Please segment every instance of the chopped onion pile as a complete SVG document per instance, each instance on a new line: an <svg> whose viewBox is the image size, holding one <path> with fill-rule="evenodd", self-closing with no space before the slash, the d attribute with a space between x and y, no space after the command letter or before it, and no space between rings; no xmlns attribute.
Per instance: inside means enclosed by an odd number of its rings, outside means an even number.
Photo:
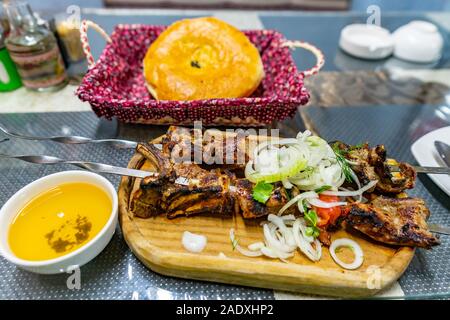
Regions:
<svg viewBox="0 0 450 320"><path fill-rule="evenodd" d="M271 214L268 217L268 223L263 224L264 242L257 242L249 245L248 250L241 247L235 237L234 229L230 229L230 239L235 249L245 256L254 257L263 255L272 258L277 258L283 261L293 256L297 248L313 261L319 261L322 254L322 250L320 242L312 237L306 235L306 221L302 218L296 218L292 215L288 215L281 217Z"/></svg>
<svg viewBox="0 0 450 320"><path fill-rule="evenodd" d="M303 133L298 133L297 138L285 139L281 139L276 142L265 142L260 144L255 148L252 160L247 163L245 170L245 174L247 179L255 183L262 181L269 183L278 181L282 181L285 188L291 189L295 184L300 190L314 190L327 184L336 190L345 182L345 177L333 151L326 141L317 136L311 136L310 130Z"/></svg>
<svg viewBox="0 0 450 320"><path fill-rule="evenodd" d="M322 247L319 240L306 235L306 221L302 218L297 218L292 215L288 215L281 217L272 214L268 216L268 221L263 225L264 235L264 242L256 242L248 245L247 249L240 246L235 236L234 229L230 229L230 239L234 249L246 256L251 257L265 256L270 258L279 259L287 263L286 259L293 257L295 251L299 249L306 257L315 262L319 261L322 256ZM333 241L329 249L331 256L336 263L343 268L351 270L359 268L362 265L364 258L363 252L359 244L352 240L347 238L341 238ZM336 253L337 249L342 247L349 247L353 252L355 256L354 261L350 263L346 263L339 259Z"/></svg>

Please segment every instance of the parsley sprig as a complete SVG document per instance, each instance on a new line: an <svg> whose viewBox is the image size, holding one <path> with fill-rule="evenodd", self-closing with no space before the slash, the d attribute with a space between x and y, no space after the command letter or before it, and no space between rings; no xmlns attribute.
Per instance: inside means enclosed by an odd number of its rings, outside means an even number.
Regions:
<svg viewBox="0 0 450 320"><path fill-rule="evenodd" d="M233 252L236 248L239 242L239 240L235 238L235 239L231 241L232 248Z"/></svg>
<svg viewBox="0 0 450 320"><path fill-rule="evenodd" d="M304 213L304 218L306 222L307 225L306 230L306 235L309 236L316 238L319 236L320 231L318 227L317 228L318 217L316 211L312 210L309 210L306 206L305 202L303 200L302 204L304 208L306 208L305 212Z"/></svg>
<svg viewBox="0 0 450 320"><path fill-rule="evenodd" d="M252 192L253 199L259 202L264 204L267 202L271 195L273 190L273 185L269 183L263 182L258 182L253 188L253 194Z"/></svg>

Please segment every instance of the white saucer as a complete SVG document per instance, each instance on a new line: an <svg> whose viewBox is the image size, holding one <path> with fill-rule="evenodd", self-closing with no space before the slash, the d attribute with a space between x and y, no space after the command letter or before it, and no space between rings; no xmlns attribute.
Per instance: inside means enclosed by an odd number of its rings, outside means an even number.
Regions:
<svg viewBox="0 0 450 320"><path fill-rule="evenodd" d="M339 42L339 46L346 52L357 57L367 59L382 59L392 54L394 47L394 41L389 31L379 26L367 24L351 24L342 29Z"/></svg>
<svg viewBox="0 0 450 320"><path fill-rule="evenodd" d="M421 166L444 166L443 162L434 146L434 141L441 141L450 145L450 125L433 131L423 136L413 143L411 150L413 155ZM428 176L445 192L450 196L450 175L436 174L429 174Z"/></svg>

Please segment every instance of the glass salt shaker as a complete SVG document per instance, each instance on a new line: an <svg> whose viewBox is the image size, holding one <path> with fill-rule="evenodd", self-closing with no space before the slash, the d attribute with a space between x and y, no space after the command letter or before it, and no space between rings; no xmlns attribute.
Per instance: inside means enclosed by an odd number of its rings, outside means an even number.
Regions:
<svg viewBox="0 0 450 320"><path fill-rule="evenodd" d="M4 8L8 18L11 30L5 42L7 48L12 59L16 65L23 84L26 88L37 91L53 91L61 88L66 85L68 80L63 60L55 37L51 31L44 26L39 24L29 5L25 2L19 1L18 2L4 3Z"/></svg>

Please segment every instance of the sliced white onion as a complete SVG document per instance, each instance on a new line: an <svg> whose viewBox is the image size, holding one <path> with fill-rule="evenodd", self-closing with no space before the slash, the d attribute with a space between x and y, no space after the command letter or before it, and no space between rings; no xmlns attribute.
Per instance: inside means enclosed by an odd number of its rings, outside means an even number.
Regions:
<svg viewBox="0 0 450 320"><path fill-rule="evenodd" d="M275 238L274 234L269 229L268 225L263 225L264 236L268 246L274 250L286 253L290 252L296 249L291 246L284 244L282 242Z"/></svg>
<svg viewBox="0 0 450 320"><path fill-rule="evenodd" d="M330 246L329 250L332 257L335 262L343 268L347 269L352 270L359 268L362 264L364 259L364 255L362 250L358 243L350 239L346 238L341 238L333 241ZM336 254L336 249L340 247L344 247L345 246L351 248L353 252L355 257L353 263L346 263L339 259Z"/></svg>
<svg viewBox="0 0 450 320"><path fill-rule="evenodd" d="M230 239L232 243L234 246L234 248L242 254L249 257L257 257L262 255L263 254L259 251L250 251L243 248L237 243L236 242L234 231L234 230L232 227L230 230Z"/></svg>
<svg viewBox="0 0 450 320"><path fill-rule="evenodd" d="M286 211L289 207L298 202L299 202L304 199L309 198L316 198L319 196L313 191L308 191L310 192L305 192L298 195L293 198L289 201L279 210L278 215L282 215L284 211Z"/></svg>
<svg viewBox="0 0 450 320"><path fill-rule="evenodd" d="M292 221L296 219L296 217L292 214L288 214L290 215L286 215L279 217L286 223L291 220L292 220Z"/></svg>
<svg viewBox="0 0 450 320"><path fill-rule="evenodd" d="M189 252L200 253L204 249L207 243L207 238L203 235L195 234L188 231L183 232L182 240L182 244L186 250L191 251Z"/></svg>
<svg viewBox="0 0 450 320"><path fill-rule="evenodd" d="M340 196L344 197L351 196L357 196L361 195L366 191L370 189L377 184L378 180L373 180L361 188L357 190L353 191L333 191L327 190L329 191L325 191L321 194L327 195Z"/></svg>
<svg viewBox="0 0 450 320"><path fill-rule="evenodd" d="M362 187L358 177L357 176L353 170L350 170L350 174L352 178L357 185L358 189L362 189L360 188ZM362 195L361 193L358 197L358 202L361 202L362 200Z"/></svg>
<svg viewBox="0 0 450 320"><path fill-rule="evenodd" d="M306 222L304 218L299 218L298 221L299 230L301 231L301 234L306 241L310 243L311 243L315 240L314 239L312 236L308 236L306 233L306 229L307 227Z"/></svg>
<svg viewBox="0 0 450 320"><path fill-rule="evenodd" d="M295 240L297 244L300 249L310 260L314 261L318 261L320 260L322 251L320 242L316 239L314 239L314 243L316 247L316 250L312 247L310 242L304 237L301 231L301 220L299 219L297 220L296 220L293 226L293 232Z"/></svg>
<svg viewBox="0 0 450 320"><path fill-rule="evenodd" d="M284 188L288 189L292 189L294 185L291 183L290 183L288 179L283 179L282 182Z"/></svg>
<svg viewBox="0 0 450 320"><path fill-rule="evenodd" d="M272 258L279 258L279 256L271 249L266 247L262 247L264 248L261 248L261 253L266 256Z"/></svg>
<svg viewBox="0 0 450 320"><path fill-rule="evenodd" d="M264 181L269 183L274 182L281 181L286 189L290 189L295 185L301 190L313 190L324 185L329 185L336 189L344 183L345 177L342 172L342 169L336 158L334 151L325 140L317 136L311 136L310 131L298 132L297 138L283 139L276 141L266 141L259 144L253 151L253 156L246 166L245 171L246 178L255 183L259 181Z"/></svg>
<svg viewBox="0 0 450 320"><path fill-rule="evenodd" d="M252 251L257 251L261 250L264 246L264 243L262 242L255 242L257 243L253 243L249 245L248 244L248 249Z"/></svg>
<svg viewBox="0 0 450 320"><path fill-rule="evenodd" d="M275 249L267 247L263 247L261 250L262 254L263 254L271 258L275 258L286 259L291 257L295 254L291 253L287 253L279 251L278 251Z"/></svg>
<svg viewBox="0 0 450 320"><path fill-rule="evenodd" d="M267 220L272 223L277 227L279 228L282 233L283 233L287 232L287 228L285 224L284 219L283 219L280 217L273 214L269 214Z"/></svg>

